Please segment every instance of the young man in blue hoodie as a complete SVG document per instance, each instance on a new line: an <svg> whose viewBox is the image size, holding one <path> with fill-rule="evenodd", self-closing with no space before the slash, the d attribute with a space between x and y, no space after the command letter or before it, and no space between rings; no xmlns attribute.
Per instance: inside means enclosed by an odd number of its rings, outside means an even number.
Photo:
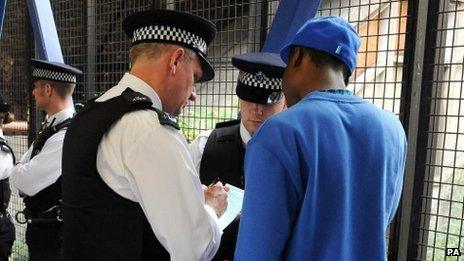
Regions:
<svg viewBox="0 0 464 261"><path fill-rule="evenodd" d="M401 193L407 145L405 134L402 125L394 114L380 109L346 90L349 77L354 72L360 39L348 22L339 17L321 17L308 20L300 29L291 43L281 51L281 57L287 64L282 86L290 109L266 121L248 144L245 162L245 196L235 257L239 260L386 260L386 230L396 211Z"/></svg>

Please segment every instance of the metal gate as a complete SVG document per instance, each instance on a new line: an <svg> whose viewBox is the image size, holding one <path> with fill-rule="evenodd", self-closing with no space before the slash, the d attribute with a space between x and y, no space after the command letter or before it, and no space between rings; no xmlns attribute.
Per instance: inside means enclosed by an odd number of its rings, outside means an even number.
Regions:
<svg viewBox="0 0 464 261"><path fill-rule="evenodd" d="M388 258L394 260L441 260L446 258L446 248L464 248L463 238L464 202L464 131L462 102L464 45L464 0L323 0L317 15L339 15L349 20L362 37L357 69L348 88L358 95L382 108L396 113L402 121L408 134L409 147L403 197L397 216L390 227ZM235 92L235 83L238 73L230 63L231 57L236 54L259 51L263 43L280 1L250 0L129 0L123 1L97 0L51 0L52 7L65 62L82 70L85 74L79 81L74 97L75 102L83 102L100 94L115 85L128 69L128 51L131 45L120 27L124 17L138 10L161 8L188 11L212 20L218 28L218 34L209 51L209 56L216 71L216 77L213 81L196 86L198 101L186 107L178 120L188 140L192 140L202 131L211 129L215 123L237 117L239 105ZM12 105L18 122L6 134L19 156L26 150L28 142L32 141L42 114L35 110L31 94L29 57L34 57L32 36L25 3L19 0L10 0L7 7L3 36L0 42L1 92ZM28 257L24 241L24 228L18 225L13 260L23 260ZM9 213L15 213L22 208L21 200L14 196ZM22 128L25 122L29 122L28 129Z"/></svg>

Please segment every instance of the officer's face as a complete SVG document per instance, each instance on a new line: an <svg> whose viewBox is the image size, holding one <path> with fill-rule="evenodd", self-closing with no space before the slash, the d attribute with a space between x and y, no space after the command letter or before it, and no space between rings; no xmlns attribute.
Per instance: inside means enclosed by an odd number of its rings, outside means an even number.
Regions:
<svg viewBox="0 0 464 261"><path fill-rule="evenodd" d="M45 84L42 80L38 80L33 82L33 89L32 93L34 97L36 107L40 109L44 109L47 106L48 102L48 97L49 87L51 90L51 86Z"/></svg>
<svg viewBox="0 0 464 261"><path fill-rule="evenodd" d="M200 61L196 54L192 57L180 60L178 66L177 71L174 82L174 87L169 99L170 101L164 109L168 112L176 116L180 114L182 109L187 105L188 101L195 101L196 97L194 90L194 84L199 80L202 75L202 69Z"/></svg>
<svg viewBox="0 0 464 261"><path fill-rule="evenodd" d="M269 105L264 105L256 103L249 102L244 100L240 100L241 120L248 132L253 133L260 127L263 122L272 116L280 112L284 109L285 105L284 98L281 101L275 104Z"/></svg>

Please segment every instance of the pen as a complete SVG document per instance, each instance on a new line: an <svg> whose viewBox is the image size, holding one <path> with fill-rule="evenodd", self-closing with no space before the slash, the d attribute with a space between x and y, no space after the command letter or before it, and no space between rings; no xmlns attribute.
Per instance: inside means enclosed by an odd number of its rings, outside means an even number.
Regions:
<svg viewBox="0 0 464 261"><path fill-rule="evenodd" d="M212 183L208 186L208 188L213 186L214 185L221 180L220 179L219 177L216 177Z"/></svg>

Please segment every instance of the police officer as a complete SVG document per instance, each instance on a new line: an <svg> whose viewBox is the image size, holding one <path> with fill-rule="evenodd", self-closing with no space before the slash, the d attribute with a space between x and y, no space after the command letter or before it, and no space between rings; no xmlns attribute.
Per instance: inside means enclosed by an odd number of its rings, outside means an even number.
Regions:
<svg viewBox="0 0 464 261"><path fill-rule="evenodd" d="M169 10L151 10L132 14L123 21L124 32L133 40L130 52L130 72L125 74L119 83L93 102L88 103L75 117L66 135L63 151L63 184L64 252L66 260L207 260L213 257L219 247L221 232L217 224L218 218L225 212L227 192L220 182L203 190L196 173L186 140L182 135L176 122L172 117L178 115L189 100L195 100L194 83L211 80L215 73L206 58L207 47L215 37L216 29L211 22L195 15Z"/></svg>
<svg viewBox="0 0 464 261"><path fill-rule="evenodd" d="M352 94L346 87L349 78L355 71L357 54L360 43L360 37L347 21L339 17L318 17L309 20L303 25L289 45L282 49L281 56L287 65L283 80L283 88L289 108L262 125L248 145L245 168L246 178L246 187L236 253L236 260L386 260L386 228L396 212L402 188L407 143L403 128L397 117Z"/></svg>
<svg viewBox="0 0 464 261"><path fill-rule="evenodd" d="M10 106L0 94L0 205L0 260L8 260L15 238L15 227L11 220L10 214L7 211L11 193L8 177L8 171L13 165L15 161L15 156L12 149L8 144L3 134L3 125L12 122L14 118L13 114L10 111Z"/></svg>
<svg viewBox="0 0 464 261"><path fill-rule="evenodd" d="M202 133L191 145L192 155L196 166L199 171L201 182L208 185L217 178L226 183L242 188L244 187L243 178L244 173L243 169L246 146L252 135L265 120L283 110L285 106L285 101L282 91L282 81L285 65L278 54L263 52L233 56L232 64L240 70L236 87L236 93L240 100L240 109L241 119L218 123L214 130ZM236 220L224 230L220 247L216 256L215 260L233 260L238 229L239 220Z"/></svg>
<svg viewBox="0 0 464 261"><path fill-rule="evenodd" d="M33 94L36 106L47 113L47 117L42 129L30 147L17 164L9 170L10 182L24 197L25 209L17 214L18 222L27 222L26 241L28 247L30 260L62 260L61 246L62 242L62 224L60 215L61 187L61 160L64 135L74 113L74 109L71 96L74 90L77 76L83 73L79 70L62 63L32 59Z"/></svg>

